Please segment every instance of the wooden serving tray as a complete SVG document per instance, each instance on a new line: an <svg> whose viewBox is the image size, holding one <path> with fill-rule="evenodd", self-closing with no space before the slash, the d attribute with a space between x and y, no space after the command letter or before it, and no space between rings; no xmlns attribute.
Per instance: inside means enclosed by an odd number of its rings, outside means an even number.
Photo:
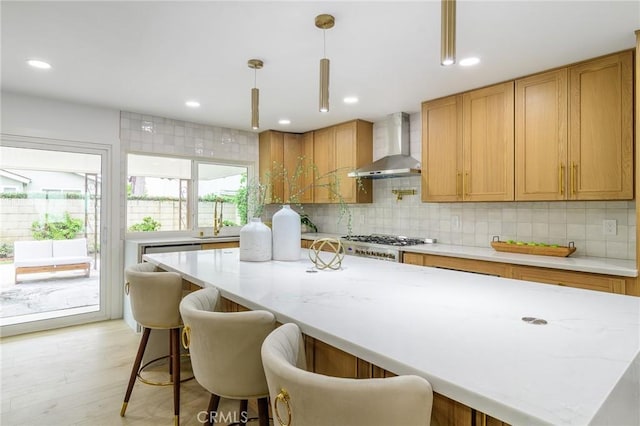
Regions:
<svg viewBox="0 0 640 426"><path fill-rule="evenodd" d="M551 246L540 246L518 245L514 243L509 243L493 240L491 245L496 251L518 253L524 254L541 255L561 257L566 257L577 251L575 246L572 241L569 246L549 247Z"/></svg>

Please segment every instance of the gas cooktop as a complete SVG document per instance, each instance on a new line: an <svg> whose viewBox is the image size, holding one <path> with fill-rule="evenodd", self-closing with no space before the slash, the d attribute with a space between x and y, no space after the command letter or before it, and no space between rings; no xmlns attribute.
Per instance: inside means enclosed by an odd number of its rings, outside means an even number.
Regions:
<svg viewBox="0 0 640 426"><path fill-rule="evenodd" d="M413 238L409 238L405 236L400 236L377 234L372 234L370 235L351 235L340 237L344 240L355 242L359 242L377 244L396 246L407 246L430 243L436 243L435 239Z"/></svg>

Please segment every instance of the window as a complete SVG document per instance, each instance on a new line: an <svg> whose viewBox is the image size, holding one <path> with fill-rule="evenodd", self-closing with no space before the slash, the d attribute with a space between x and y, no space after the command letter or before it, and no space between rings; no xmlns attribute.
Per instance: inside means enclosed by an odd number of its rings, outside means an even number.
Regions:
<svg viewBox="0 0 640 426"><path fill-rule="evenodd" d="M127 229L132 232L149 231L189 231L198 228L213 228L214 209L222 209L223 225L228 226L243 224L242 209L236 206L236 194L246 181L247 167L242 165L219 164L182 158L129 154L127 158Z"/></svg>
<svg viewBox="0 0 640 426"><path fill-rule="evenodd" d="M17 192L17 187L10 187L7 186L3 187L3 192L6 193L13 193Z"/></svg>

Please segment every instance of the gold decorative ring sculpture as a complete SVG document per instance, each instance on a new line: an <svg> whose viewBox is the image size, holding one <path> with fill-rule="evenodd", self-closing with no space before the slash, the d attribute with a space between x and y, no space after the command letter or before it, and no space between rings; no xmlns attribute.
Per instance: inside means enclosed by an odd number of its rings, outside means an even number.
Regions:
<svg viewBox="0 0 640 426"><path fill-rule="evenodd" d="M313 242L309 249L309 259L313 262L317 269L328 269L336 270L340 269L342 261L344 257L344 248L340 240L332 238L321 238L323 239L318 239ZM321 258L320 254L322 251L332 253L333 257L327 262Z"/></svg>
<svg viewBox="0 0 640 426"><path fill-rule="evenodd" d="M274 409L277 420L280 426L290 426L292 418L292 414L289 402L290 397L288 393L285 389L281 389L281 391L276 397L274 405ZM282 402L285 406L287 411L287 420L285 423L282 419L280 415L278 402Z"/></svg>
<svg viewBox="0 0 640 426"><path fill-rule="evenodd" d="M189 349L190 343L190 328L187 324L183 329L181 335L182 346L186 349Z"/></svg>

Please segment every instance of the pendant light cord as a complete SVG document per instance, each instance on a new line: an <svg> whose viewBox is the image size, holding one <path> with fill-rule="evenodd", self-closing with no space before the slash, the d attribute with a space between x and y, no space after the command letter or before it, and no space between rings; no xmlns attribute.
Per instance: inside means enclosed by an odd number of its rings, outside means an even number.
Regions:
<svg viewBox="0 0 640 426"><path fill-rule="evenodd" d="M257 70L258 69L254 68L254 88L258 87L257 86Z"/></svg>

